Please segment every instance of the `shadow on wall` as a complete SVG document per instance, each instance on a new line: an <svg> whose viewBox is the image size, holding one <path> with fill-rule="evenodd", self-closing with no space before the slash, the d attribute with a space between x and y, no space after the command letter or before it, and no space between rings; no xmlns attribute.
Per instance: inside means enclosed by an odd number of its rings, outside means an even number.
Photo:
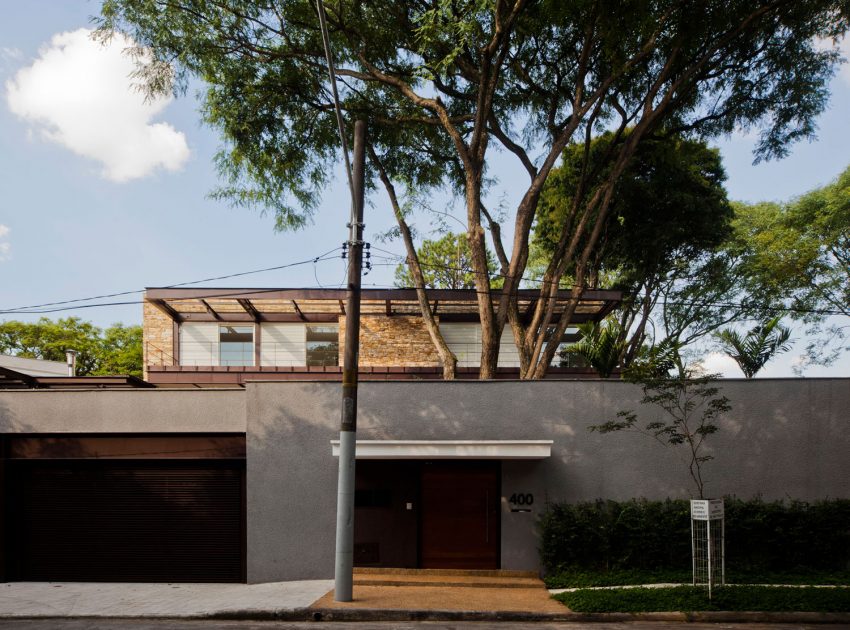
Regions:
<svg viewBox="0 0 850 630"><path fill-rule="evenodd" d="M587 427L614 418L619 410L636 409L644 424L660 413L640 404L641 392L636 386L618 381L546 382L363 382L359 390L358 438L362 440L553 440L552 456L538 463L524 479L535 496L554 501L624 500L637 497L653 499L690 497L694 492L687 468L674 451L645 436L627 433L604 435L589 432ZM337 438L342 394L337 383L252 383L247 387L249 554L255 564L248 569L250 581L273 580L290 571L302 578L332 575L337 462L332 456L330 441ZM705 467L708 494L716 496L813 499L846 495L850 435L840 429L843 409L850 408L850 382L846 379L817 382L790 379L778 381L721 381L721 386L733 405L718 434L710 436L708 452L716 458ZM302 564L302 538L306 532L310 541L322 541L321 548L307 555L314 560Z"/></svg>

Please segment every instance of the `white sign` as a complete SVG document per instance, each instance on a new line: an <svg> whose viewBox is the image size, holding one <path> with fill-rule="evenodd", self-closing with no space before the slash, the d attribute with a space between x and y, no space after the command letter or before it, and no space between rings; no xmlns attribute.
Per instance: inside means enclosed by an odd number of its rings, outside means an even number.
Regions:
<svg viewBox="0 0 850 630"><path fill-rule="evenodd" d="M724 515L724 503L722 499L715 499L713 500L691 500L691 519L696 520L705 521L723 519Z"/></svg>

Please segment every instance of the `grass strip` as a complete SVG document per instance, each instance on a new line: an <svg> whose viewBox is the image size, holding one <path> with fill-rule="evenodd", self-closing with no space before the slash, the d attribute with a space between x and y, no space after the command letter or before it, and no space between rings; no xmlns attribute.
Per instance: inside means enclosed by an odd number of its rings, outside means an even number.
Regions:
<svg viewBox="0 0 850 630"><path fill-rule="evenodd" d="M553 596L575 612L637 612L752 611L787 612L795 611L814 612L850 612L850 588L842 587L830 588L753 586L728 586L715 589L711 601L706 588L682 586L680 587L589 590L579 590Z"/></svg>
<svg viewBox="0 0 850 630"><path fill-rule="evenodd" d="M576 588L666 583L690 583L692 579L691 570L667 569L614 569L606 571L597 571L577 568L562 570L546 576L545 581L548 588ZM776 572L738 569L733 571L727 571L726 582L734 584L819 585L850 585L850 571L834 572L794 571Z"/></svg>

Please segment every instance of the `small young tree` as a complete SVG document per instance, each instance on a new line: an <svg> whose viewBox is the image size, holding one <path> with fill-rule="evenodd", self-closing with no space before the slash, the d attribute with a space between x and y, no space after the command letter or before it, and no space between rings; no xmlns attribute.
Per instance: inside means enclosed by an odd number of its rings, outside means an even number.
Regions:
<svg viewBox="0 0 850 630"><path fill-rule="evenodd" d="M754 327L743 336L738 332L731 329L725 329L719 332L715 336L720 342L725 353L735 360L747 379L753 378L764 366L769 360L778 354L788 351L792 345L789 341L791 333L790 329L779 324L781 317L775 317Z"/></svg>
<svg viewBox="0 0 850 630"><path fill-rule="evenodd" d="M704 498L706 481L703 476L703 465L714 458L704 450L706 438L719 430L715 420L731 409L728 398L723 395L716 383L717 375L700 373L691 367L679 365L674 376L669 375L670 362L660 357L663 351L652 360L644 362L627 371L626 380L640 385L643 392L642 405L656 409L655 417L644 425L639 426L637 413L632 410L619 411L616 419L603 424L590 426L590 430L605 434L625 430L637 432L650 437L665 446L675 448L678 453L684 450L686 455L680 458L685 462L699 498Z"/></svg>

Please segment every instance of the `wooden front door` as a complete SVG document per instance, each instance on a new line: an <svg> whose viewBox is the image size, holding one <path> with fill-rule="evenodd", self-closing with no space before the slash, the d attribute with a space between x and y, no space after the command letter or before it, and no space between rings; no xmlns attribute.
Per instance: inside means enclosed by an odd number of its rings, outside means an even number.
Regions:
<svg viewBox="0 0 850 630"><path fill-rule="evenodd" d="M420 567L427 568L472 569L498 569L500 541L499 532L499 462L472 462L436 461L423 463L421 478L421 526Z"/></svg>

